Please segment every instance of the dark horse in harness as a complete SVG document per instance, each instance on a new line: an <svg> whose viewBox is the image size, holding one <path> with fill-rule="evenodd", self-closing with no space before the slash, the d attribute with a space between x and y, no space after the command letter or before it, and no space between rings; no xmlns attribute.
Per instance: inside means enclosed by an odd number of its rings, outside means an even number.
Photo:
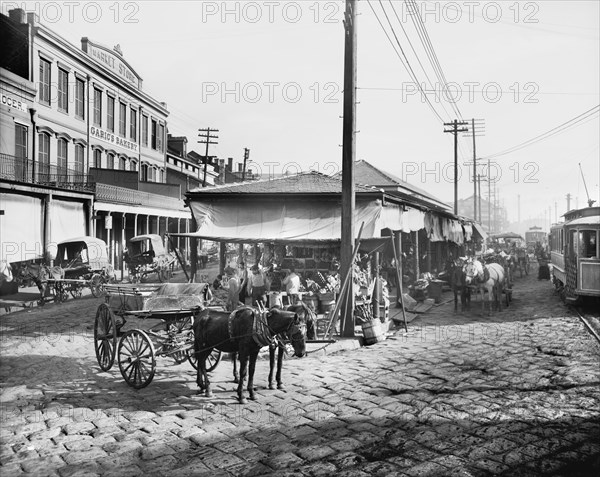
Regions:
<svg viewBox="0 0 600 477"><path fill-rule="evenodd" d="M304 336L300 328L301 324L297 313L282 310L275 308L261 312L252 308L244 307L237 309L231 313L206 309L195 321L193 326L194 334L194 348L198 360L197 381L200 391L204 390L206 398L212 396L206 368L206 359L214 348L229 353L239 352L240 366L240 377L237 389L238 400L242 405L247 402L243 394L243 382L248 373L248 391L250 400L256 400L253 382L257 357L261 347L268 345L277 334L286 333L290 338L296 356L301 357L305 356L306 352Z"/></svg>
<svg viewBox="0 0 600 477"><path fill-rule="evenodd" d="M42 263L27 262L20 265L15 279L20 283L34 282L40 292L39 304L44 306L44 298L46 297L48 288L48 281L51 279L60 279L64 277L64 271L60 266L50 267Z"/></svg>
<svg viewBox="0 0 600 477"><path fill-rule="evenodd" d="M275 389L273 382L273 377L275 369L275 352L277 349L277 365L275 377L277 385L277 389L285 389L281 379L282 371L283 359L286 349L286 341L289 342L291 338L285 333L277 335L269 347L269 352L270 368L268 380L268 385L269 389ZM306 331L305 335L308 340L312 340L316 338L315 323L316 315L313 310L303 302L298 302L297 304L291 305L284 308L285 311L293 312L297 314L301 323L305 323ZM237 368L237 353L232 354L234 382L239 384L239 374ZM305 325L300 325L302 331Z"/></svg>
<svg viewBox="0 0 600 477"><path fill-rule="evenodd" d="M465 260L460 258L456 260L452 260L448 263L446 271L447 279L449 282L454 295L454 304L455 306L454 311L456 312L458 308L458 298L459 292L461 299L461 312L470 309L471 295L471 288L466 282L466 274L464 270L464 266Z"/></svg>

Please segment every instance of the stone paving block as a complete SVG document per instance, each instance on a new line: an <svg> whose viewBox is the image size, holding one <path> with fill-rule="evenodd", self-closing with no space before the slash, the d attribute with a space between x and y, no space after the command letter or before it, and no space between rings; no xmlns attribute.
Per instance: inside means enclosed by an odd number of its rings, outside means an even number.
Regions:
<svg viewBox="0 0 600 477"><path fill-rule="evenodd" d="M474 458L469 460L469 465L473 467L481 469L488 474L495 475L510 471L510 467L496 459L486 458Z"/></svg>
<svg viewBox="0 0 600 477"><path fill-rule="evenodd" d="M323 460L333 454L338 452L332 448L328 446L322 445L315 445L313 446L307 446L295 452L301 458L307 461Z"/></svg>
<svg viewBox="0 0 600 477"><path fill-rule="evenodd" d="M96 429L93 423L88 421L82 421L78 422L72 422L68 424L63 427L64 432L68 435L76 434L80 434L85 435Z"/></svg>
<svg viewBox="0 0 600 477"><path fill-rule="evenodd" d="M20 462L22 468L25 472L30 473L37 471L41 468L48 469L55 469L66 466L64 460L57 456L49 456L49 457L26 460Z"/></svg>
<svg viewBox="0 0 600 477"><path fill-rule="evenodd" d="M277 470L280 469L284 469L296 467L302 464L305 461L291 452L284 452L277 455L269 455L261 462L270 467Z"/></svg>
<svg viewBox="0 0 600 477"><path fill-rule="evenodd" d="M106 452L100 448L93 448L87 451L75 452L71 452L63 455L64 460L67 464L74 465L83 463L95 460L107 456Z"/></svg>
<svg viewBox="0 0 600 477"><path fill-rule="evenodd" d="M346 469L355 467L360 465L365 462L365 458L357 453L353 452L340 452L329 457L328 461L340 469Z"/></svg>
<svg viewBox="0 0 600 477"><path fill-rule="evenodd" d="M337 451L344 452L353 451L359 448L364 444L358 440L351 437L344 437L339 439L338 439L329 443L330 447Z"/></svg>
<svg viewBox="0 0 600 477"><path fill-rule="evenodd" d="M110 454L106 457L100 458L95 461L100 465L103 470L107 470L118 469L122 467L127 467L132 465L136 465L140 462L139 451L135 450L135 451L128 453Z"/></svg>
<svg viewBox="0 0 600 477"><path fill-rule="evenodd" d="M136 465L140 467L144 471L148 474L153 475L170 475L171 470L175 468L180 463L177 458L171 455L163 455L156 459L150 460L143 460L139 461Z"/></svg>
<svg viewBox="0 0 600 477"><path fill-rule="evenodd" d="M106 452L111 454L136 453L142 447L142 443L138 440L134 438L126 440L106 443L102 445L102 449Z"/></svg>
<svg viewBox="0 0 600 477"><path fill-rule="evenodd" d="M169 472L169 476L174 477L194 477L205 474L210 475L211 470L204 464L199 460L194 459L192 462L189 462L182 466L173 469Z"/></svg>
<svg viewBox="0 0 600 477"><path fill-rule="evenodd" d="M268 455L257 447L248 447L250 448L243 449L236 452L235 451L235 455L241 459L249 463L256 463L260 461Z"/></svg>
<svg viewBox="0 0 600 477"><path fill-rule="evenodd" d="M204 432L206 431L190 436L189 439L194 443L199 446L209 445L229 439L228 436L222 433L218 432Z"/></svg>
<svg viewBox="0 0 600 477"><path fill-rule="evenodd" d="M23 475L24 471L22 469L19 463L15 462L11 463L3 464L1 469L0 470L2 474L8 476L12 476Z"/></svg>
<svg viewBox="0 0 600 477"><path fill-rule="evenodd" d="M102 472L102 477L121 477L125 476L130 477L141 477L148 474L138 466L134 465L129 465L127 466L121 467L117 469L112 469Z"/></svg>
<svg viewBox="0 0 600 477"><path fill-rule="evenodd" d="M130 421L150 420L154 419L158 416L154 412L144 411L133 411L129 412L125 412L121 415L125 418Z"/></svg>
<svg viewBox="0 0 600 477"><path fill-rule="evenodd" d="M247 440L243 438L234 438L215 443L211 446L216 449L226 453L235 453L239 451L244 449L256 447L256 444Z"/></svg>
<svg viewBox="0 0 600 477"><path fill-rule="evenodd" d="M22 424L14 428L15 434L19 434L23 435L28 436L34 433L42 431L47 430L47 426L46 426L45 422L31 422L33 423Z"/></svg>

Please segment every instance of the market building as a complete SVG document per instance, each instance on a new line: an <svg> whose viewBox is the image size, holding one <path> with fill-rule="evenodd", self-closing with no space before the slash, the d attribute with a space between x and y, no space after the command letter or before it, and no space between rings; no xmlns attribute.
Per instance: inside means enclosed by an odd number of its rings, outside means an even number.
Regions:
<svg viewBox="0 0 600 477"><path fill-rule="evenodd" d="M183 232L189 230L190 217L181 199L181 185L167 183L167 106L144 91L142 78L129 63L118 45L110 48L84 37L79 48L39 22L36 14L13 8L7 15L1 15L3 52L2 59L2 137L2 161L3 243L22 241L7 218L16 209L21 216L34 214L41 231L29 230L25 249L37 246L43 255L51 251L53 243L73 235L93 235L106 241L109 245L111 262L118 268L122 267L121 257L126 240L141 233ZM14 259L23 254L18 250ZM18 202L18 209L11 207Z"/></svg>

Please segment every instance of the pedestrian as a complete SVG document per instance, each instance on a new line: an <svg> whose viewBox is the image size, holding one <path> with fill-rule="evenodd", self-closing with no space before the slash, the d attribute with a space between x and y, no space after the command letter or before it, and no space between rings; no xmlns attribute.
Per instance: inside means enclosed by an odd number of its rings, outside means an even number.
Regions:
<svg viewBox="0 0 600 477"><path fill-rule="evenodd" d="M227 270L228 283L227 281L228 291L226 305L227 311L232 311L236 309L239 305L240 285L239 280L237 274L235 270L231 268Z"/></svg>
<svg viewBox="0 0 600 477"><path fill-rule="evenodd" d="M296 304L299 300L300 287L301 285L300 278L295 272L295 268L292 266L288 272L282 283L286 288L286 292L289 298L291 304Z"/></svg>
<svg viewBox="0 0 600 477"><path fill-rule="evenodd" d="M239 264L238 276L239 286L239 301L245 305L245 299L248 294L249 286L249 276L248 271L246 265L244 261L240 261Z"/></svg>
<svg viewBox="0 0 600 477"><path fill-rule="evenodd" d="M263 305L266 304L266 295L265 278L264 273L259 265L255 264L251 269L251 273L249 277L250 292L252 299L252 305L256 306L258 302L262 302Z"/></svg>

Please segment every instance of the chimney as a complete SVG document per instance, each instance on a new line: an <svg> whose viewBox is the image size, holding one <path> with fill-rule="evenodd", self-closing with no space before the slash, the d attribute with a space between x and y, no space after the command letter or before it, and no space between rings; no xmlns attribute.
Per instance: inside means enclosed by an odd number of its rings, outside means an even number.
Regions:
<svg viewBox="0 0 600 477"><path fill-rule="evenodd" d="M26 14L24 10L20 8L14 8L16 9L9 10L8 15L9 13L9 17L13 22L21 24L26 22Z"/></svg>
<svg viewBox="0 0 600 477"><path fill-rule="evenodd" d="M226 170L230 172L233 172L233 158L229 157L231 158L228 158L228 162Z"/></svg>
<svg viewBox="0 0 600 477"><path fill-rule="evenodd" d="M28 12L27 15L27 23L32 24L30 25L34 26L39 23L39 17L37 13L33 12Z"/></svg>

